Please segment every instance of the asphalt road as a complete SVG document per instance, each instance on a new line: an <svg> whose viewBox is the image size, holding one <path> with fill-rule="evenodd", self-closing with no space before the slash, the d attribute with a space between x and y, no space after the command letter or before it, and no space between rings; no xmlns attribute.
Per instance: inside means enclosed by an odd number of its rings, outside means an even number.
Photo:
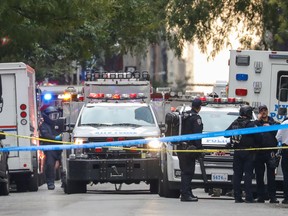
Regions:
<svg viewBox="0 0 288 216"><path fill-rule="evenodd" d="M110 184L105 184L88 187L88 192L85 194L75 194L69 195L65 194L60 186L60 182L57 182L55 191L48 191L46 185L41 186L38 192L11 192L9 196L0 196L0 216L35 216L86 216L90 215L105 216L115 215L119 216L150 215L164 216L186 215L217 216L215 215L227 216L236 215L247 216L251 215L256 216L287 215L288 209L288 205L267 203L263 204L257 203L252 204L240 203L235 203L232 198L227 196L219 197L212 197L206 193L201 189L194 190L194 194L199 197L199 201L195 203L181 202L177 199L160 198L157 194L150 194L146 184L134 185L123 185L120 191L116 191L114 185Z"/></svg>

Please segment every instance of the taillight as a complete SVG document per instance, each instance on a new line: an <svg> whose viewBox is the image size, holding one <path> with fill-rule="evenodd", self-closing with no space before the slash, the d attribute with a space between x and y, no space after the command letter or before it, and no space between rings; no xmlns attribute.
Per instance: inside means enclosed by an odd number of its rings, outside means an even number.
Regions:
<svg viewBox="0 0 288 216"><path fill-rule="evenodd" d="M27 117L27 113L23 111L20 113L20 115L22 118L26 118Z"/></svg>
<svg viewBox="0 0 288 216"><path fill-rule="evenodd" d="M27 110L27 105L25 104L21 104L20 106L20 110L22 110L20 113L20 117L22 118L20 122L21 122L22 125L26 125L27 124L27 120L25 118L27 117L27 113L26 108Z"/></svg>
<svg viewBox="0 0 288 216"><path fill-rule="evenodd" d="M25 110L27 107L27 105L25 104L21 104L20 107L21 110Z"/></svg>

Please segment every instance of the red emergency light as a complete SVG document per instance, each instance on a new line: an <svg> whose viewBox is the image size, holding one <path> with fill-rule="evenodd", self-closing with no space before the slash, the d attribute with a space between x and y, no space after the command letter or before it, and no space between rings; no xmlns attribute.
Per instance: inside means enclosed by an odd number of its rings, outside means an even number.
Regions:
<svg viewBox="0 0 288 216"><path fill-rule="evenodd" d="M106 138L106 141L109 142L113 142L114 140L114 138L110 137Z"/></svg>
<svg viewBox="0 0 288 216"><path fill-rule="evenodd" d="M247 96L248 90L246 89L242 89L238 88L240 89L235 89L235 94L238 96Z"/></svg>
<svg viewBox="0 0 288 216"><path fill-rule="evenodd" d="M228 98L228 103L235 103L236 101L236 99L234 98Z"/></svg>
<svg viewBox="0 0 288 216"><path fill-rule="evenodd" d="M96 153L99 153L103 151L102 147L96 147L95 150Z"/></svg>

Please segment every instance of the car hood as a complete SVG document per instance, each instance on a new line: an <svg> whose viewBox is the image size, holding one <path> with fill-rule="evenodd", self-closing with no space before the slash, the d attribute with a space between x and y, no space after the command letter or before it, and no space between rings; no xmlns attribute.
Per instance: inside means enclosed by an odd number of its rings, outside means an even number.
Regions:
<svg viewBox="0 0 288 216"><path fill-rule="evenodd" d="M125 137L159 137L160 135L160 129L157 127L146 126L138 127L110 127L112 126L106 127L101 127L97 128L88 126L82 126L80 127L74 128L73 132L73 136L76 137L108 137L106 136L113 137L120 137L118 136Z"/></svg>

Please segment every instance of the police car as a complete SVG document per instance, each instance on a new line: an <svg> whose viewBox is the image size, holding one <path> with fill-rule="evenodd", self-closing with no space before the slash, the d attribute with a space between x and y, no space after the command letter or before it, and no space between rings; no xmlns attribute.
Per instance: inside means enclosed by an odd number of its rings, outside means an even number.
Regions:
<svg viewBox="0 0 288 216"><path fill-rule="evenodd" d="M233 170L232 166L233 160L233 152L221 151L221 149L227 149L227 144L231 140L222 136L215 137L203 138L202 141L203 148L209 150L213 150L213 151L205 153L205 156L197 160L195 168L195 174L192 181L194 188L204 188L206 192L214 188L221 188L223 193L233 188L232 187L232 180ZM239 115L239 110L243 102L234 98L207 98L203 97L201 98L204 102L199 115L201 116L203 123L203 133L222 131L226 130L229 126ZM176 150L176 145L171 143L166 143L164 147L166 151L162 151L161 158L162 171L161 176L161 180L159 183L159 195L166 197L178 197L180 193L179 192L181 176L177 154L174 150ZM191 100L177 107L174 113L178 113L179 114L186 111L191 110ZM178 135L176 134L166 134L167 136L172 135Z"/></svg>
<svg viewBox="0 0 288 216"><path fill-rule="evenodd" d="M2 152L1 150L0 155L0 195L8 195L9 193L9 186L10 188L9 180L8 163L8 152ZM0 135L0 148L3 148L2 141L2 139L5 139L5 135Z"/></svg>
<svg viewBox="0 0 288 216"><path fill-rule="evenodd" d="M119 94L95 94L93 93L89 96L99 99L85 104L81 110L72 133L72 141L76 144L83 146L93 143L100 145L92 148L78 148L67 154L66 167L65 166L64 192L69 194L74 193L86 193L86 184L91 183L97 184L100 183L112 183L120 189L121 184L125 183L128 184L144 182L150 185L150 189L151 193L158 193L159 151L153 151L154 148L159 150L161 143L156 139L152 139L161 137L161 130L157 122L156 116L150 104L143 101L136 100L140 94L124 94L120 96ZM110 143L116 141L129 142L125 145L112 144ZM136 140L143 140L147 138L147 142L140 144ZM108 141L111 145L107 146L101 146ZM128 99L125 101L120 102L121 98ZM129 98L133 98L132 102Z"/></svg>

